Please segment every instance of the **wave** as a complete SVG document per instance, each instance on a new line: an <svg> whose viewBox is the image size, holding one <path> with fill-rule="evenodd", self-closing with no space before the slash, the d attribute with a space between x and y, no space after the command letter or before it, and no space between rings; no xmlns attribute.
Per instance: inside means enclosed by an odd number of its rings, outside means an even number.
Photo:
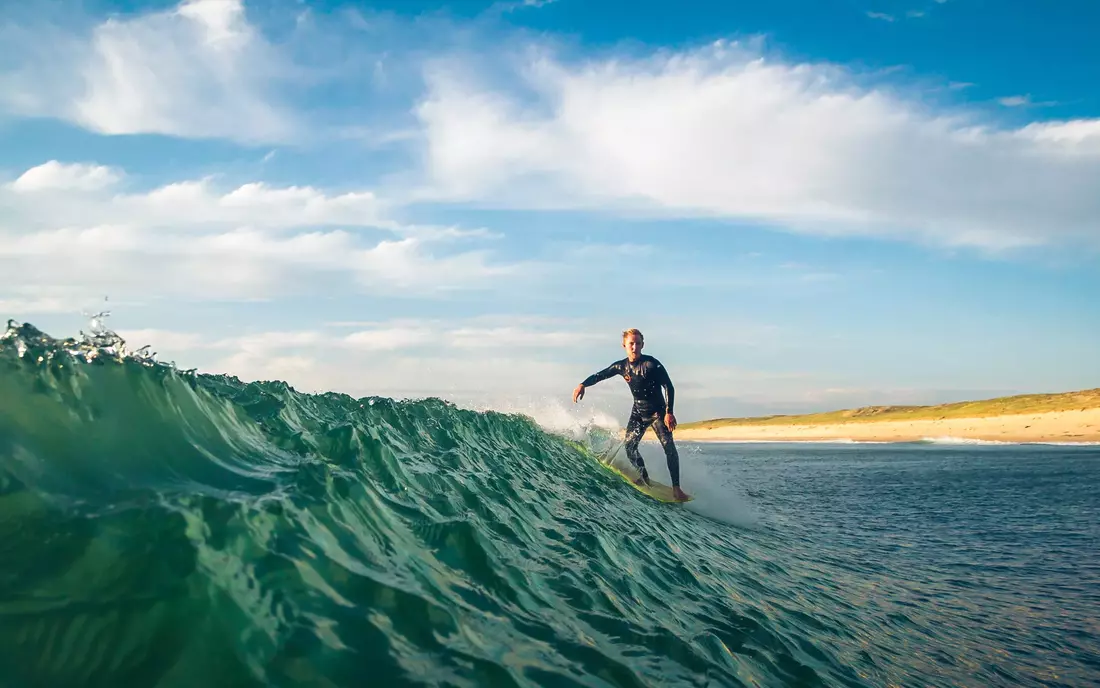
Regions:
<svg viewBox="0 0 1100 688"><path fill-rule="evenodd" d="M0 343L0 658L5 685L305 685L498 684L668 684L707 675L724 684L740 684L742 671L765 672L779 682L812 679L820 672L847 671L831 660L810 660L764 615L730 602L733 588L744 604L763 594L754 574L729 567L752 556L724 525L643 497L591 461L591 454L615 439L599 422L551 433L526 414L460 408L437 398L411 400L300 393L282 381L244 382L232 376L183 370L123 341L101 325L79 338L55 339L28 324L10 323Z"/></svg>

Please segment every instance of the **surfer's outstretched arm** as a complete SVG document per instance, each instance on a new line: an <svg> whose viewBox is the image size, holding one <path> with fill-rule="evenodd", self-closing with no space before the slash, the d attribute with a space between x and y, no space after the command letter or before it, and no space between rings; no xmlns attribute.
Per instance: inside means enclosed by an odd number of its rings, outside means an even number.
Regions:
<svg viewBox="0 0 1100 688"><path fill-rule="evenodd" d="M591 386L600 382L622 373L622 361L617 361L606 368L589 376L575 388L573 398L574 404L583 397L585 387Z"/></svg>
<svg viewBox="0 0 1100 688"><path fill-rule="evenodd" d="M591 386L601 381L605 380L622 373L622 361L617 361L606 368L598 372L587 377L581 384L583 387Z"/></svg>

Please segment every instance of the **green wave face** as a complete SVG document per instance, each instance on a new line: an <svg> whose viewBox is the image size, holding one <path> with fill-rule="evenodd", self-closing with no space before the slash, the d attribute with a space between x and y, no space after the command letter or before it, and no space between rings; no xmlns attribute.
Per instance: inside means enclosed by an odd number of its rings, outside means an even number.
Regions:
<svg viewBox="0 0 1100 688"><path fill-rule="evenodd" d="M582 445L544 431L530 417L464 410L436 399L409 401L298 393L282 382L243 383L235 378L185 372L126 350L119 339L53 340L29 325L10 324L0 344L0 662L3 686L516 685L815 685L829 675L853 680L841 663L776 625L762 600L776 594L744 563L761 554L733 528L646 498L593 462L587 448L611 439L591 430Z"/></svg>

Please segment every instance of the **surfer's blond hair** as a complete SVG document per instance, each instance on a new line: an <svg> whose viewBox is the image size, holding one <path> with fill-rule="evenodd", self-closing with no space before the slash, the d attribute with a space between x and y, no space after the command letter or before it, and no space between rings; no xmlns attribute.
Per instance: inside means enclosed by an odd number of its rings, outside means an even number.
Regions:
<svg viewBox="0 0 1100 688"><path fill-rule="evenodd" d="M644 343L644 336L640 330L636 328L630 328L622 332L622 340L624 343L628 336L632 334L636 336L640 343Z"/></svg>

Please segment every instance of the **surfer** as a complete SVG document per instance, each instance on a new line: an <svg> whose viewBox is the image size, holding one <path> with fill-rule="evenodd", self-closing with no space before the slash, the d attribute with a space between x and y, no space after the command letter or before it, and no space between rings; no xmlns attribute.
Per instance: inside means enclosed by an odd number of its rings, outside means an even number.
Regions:
<svg viewBox="0 0 1100 688"><path fill-rule="evenodd" d="M613 363L603 370L588 377L575 388L573 395L574 404L583 398L585 388L620 374L627 382L633 397L633 404L626 430L625 447L628 458L641 475L634 483L649 485L649 476L638 446L647 428L652 425L665 453L675 498L682 501L688 498L679 486L679 458L672 434L677 424L673 411L675 390L666 369L656 358L641 353L644 343L644 337L638 329L630 329L622 332L622 345L628 357Z"/></svg>

